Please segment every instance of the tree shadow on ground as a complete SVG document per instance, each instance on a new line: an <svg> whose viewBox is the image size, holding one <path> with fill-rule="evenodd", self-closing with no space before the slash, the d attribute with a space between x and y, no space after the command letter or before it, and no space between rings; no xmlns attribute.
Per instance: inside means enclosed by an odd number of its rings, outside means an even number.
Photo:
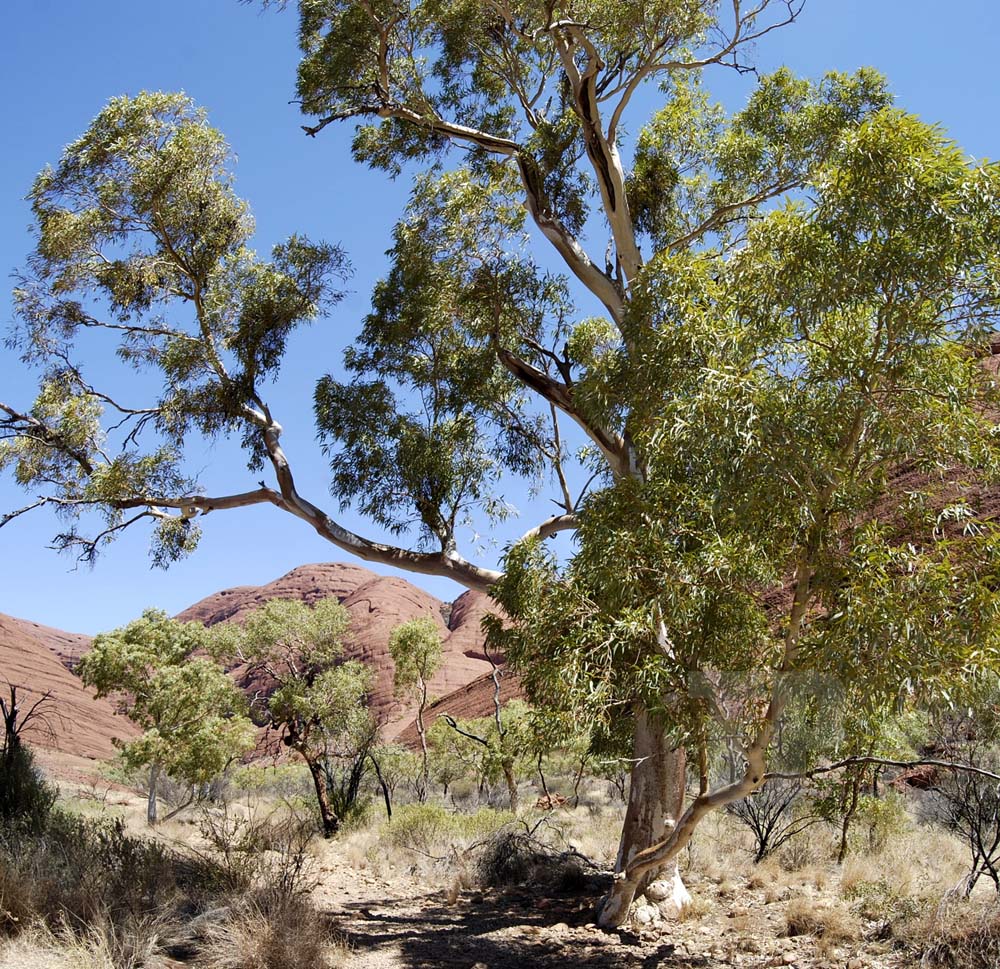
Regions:
<svg viewBox="0 0 1000 969"><path fill-rule="evenodd" d="M610 969L620 967L683 969L711 966L710 960L679 953L673 944L664 940L644 941L629 932L607 933L586 926L594 921L593 898L543 898L518 892L488 893L464 892L451 905L442 893L395 901L384 906L351 904L344 907L346 939L358 956L389 965L389 954L397 952L402 966L411 969L435 966L447 969L568 969Z"/></svg>

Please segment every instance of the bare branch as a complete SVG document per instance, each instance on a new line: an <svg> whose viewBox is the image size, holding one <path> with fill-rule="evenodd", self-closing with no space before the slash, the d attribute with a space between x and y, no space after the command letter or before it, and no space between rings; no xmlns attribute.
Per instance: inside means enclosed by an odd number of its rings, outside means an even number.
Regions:
<svg viewBox="0 0 1000 969"><path fill-rule="evenodd" d="M497 357L511 374L577 423L586 434L601 450L616 473L628 473L625 441L618 435L608 430L594 425L579 412L574 402L572 388L554 379L507 349L496 344Z"/></svg>
<svg viewBox="0 0 1000 969"><path fill-rule="evenodd" d="M910 769L922 766L929 766L942 769L973 774L1000 781L1000 774L995 773L969 764L933 759L923 759L907 761L871 756L858 756L844 759L829 765L795 773L785 772L769 772L765 779L807 779L824 774L833 772L854 766L872 765Z"/></svg>

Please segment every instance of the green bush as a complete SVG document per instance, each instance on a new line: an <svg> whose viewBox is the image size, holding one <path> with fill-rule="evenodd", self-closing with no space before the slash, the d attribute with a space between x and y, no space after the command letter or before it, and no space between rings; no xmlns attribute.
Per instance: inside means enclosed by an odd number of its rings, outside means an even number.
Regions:
<svg viewBox="0 0 1000 969"><path fill-rule="evenodd" d="M859 799L852 829L852 848L870 851L880 851L890 840L905 833L910 826L910 819L901 796L893 792L887 792L881 798L863 794Z"/></svg>
<svg viewBox="0 0 1000 969"><path fill-rule="evenodd" d="M45 828L56 797L56 790L45 781L35 765L33 755L29 748L19 743L5 745L0 756L0 824L7 826L16 825L19 830L28 833L37 833Z"/></svg>
<svg viewBox="0 0 1000 969"><path fill-rule="evenodd" d="M471 843L485 839L515 819L509 811L500 811L485 807L469 814L455 812L437 804L419 804L415 803L401 806L394 810L393 817L384 827L382 838L388 845L430 854L455 842Z"/></svg>
<svg viewBox="0 0 1000 969"><path fill-rule="evenodd" d="M912 918L919 914L920 905L917 900L900 892L883 879L872 881L860 881L851 886L844 894L845 899L852 903L851 907L866 920L889 925Z"/></svg>

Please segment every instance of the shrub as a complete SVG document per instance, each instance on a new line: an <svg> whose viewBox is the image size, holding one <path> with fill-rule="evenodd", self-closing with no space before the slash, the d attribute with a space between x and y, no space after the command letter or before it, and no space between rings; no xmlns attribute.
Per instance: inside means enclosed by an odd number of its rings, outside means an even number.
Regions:
<svg viewBox="0 0 1000 969"><path fill-rule="evenodd" d="M466 814L450 811L441 805L413 803L401 806L394 810L392 819L385 826L382 837L386 844L393 847L405 848L425 854L432 854L452 844L460 842L466 844L488 838L495 832L514 821L515 816L508 811L481 808L474 813Z"/></svg>
<svg viewBox="0 0 1000 969"><path fill-rule="evenodd" d="M926 940L923 947L921 965L935 969L995 969L1000 963L1000 914L994 908L984 911L973 910L968 902L958 906L951 906L944 908L926 930Z"/></svg>
<svg viewBox="0 0 1000 969"><path fill-rule="evenodd" d="M825 903L809 898L799 898L792 899L787 905L785 915L787 936L797 936L808 935L828 943L835 943L857 939L860 934L860 928L856 920L844 906L836 903Z"/></svg>
<svg viewBox="0 0 1000 969"><path fill-rule="evenodd" d="M901 892L884 879L872 881L860 880L850 885L844 892L844 897L852 903L852 907L860 916L868 921L882 923L887 931L894 923L912 918L918 914L920 906L916 899Z"/></svg>
<svg viewBox="0 0 1000 969"><path fill-rule="evenodd" d="M394 811L392 819L385 826L383 837L387 844L429 854L434 849L457 835L459 826L456 814L437 804L415 803L401 806Z"/></svg>
<svg viewBox="0 0 1000 969"><path fill-rule="evenodd" d="M801 809L801 783L777 778L769 780L751 796L735 802L728 806L727 811L752 832L754 839L754 861L758 863L806 829L824 820L820 814Z"/></svg>
<svg viewBox="0 0 1000 969"><path fill-rule="evenodd" d="M970 896L979 878L985 875L993 882L995 890L1000 894L1000 786L991 778L965 771L953 771L937 786L939 819L965 843L971 855L971 864L964 883L965 897ZM975 759L980 763L996 768L996 756L980 756Z"/></svg>
<svg viewBox="0 0 1000 969"><path fill-rule="evenodd" d="M201 945L196 965L205 969L332 969L343 961L346 949L329 924L307 899L290 897L281 890L264 889L241 898L221 920L210 922Z"/></svg>
<svg viewBox="0 0 1000 969"><path fill-rule="evenodd" d="M7 826L16 824L19 829L27 833L36 833L44 828L56 798L56 790L44 781L34 762L34 758L30 749L20 743L5 744L0 755L0 824Z"/></svg>
<svg viewBox="0 0 1000 969"><path fill-rule="evenodd" d="M310 846L316 832L316 826L310 817L294 812L258 816L251 811L241 815L225 805L220 809L203 811L198 829L210 851L201 858L217 870L221 890L238 892L245 891L257 884L266 884L289 898L307 892L315 885Z"/></svg>
<svg viewBox="0 0 1000 969"><path fill-rule="evenodd" d="M864 838L864 844L856 847L872 852L881 850L892 839L905 833L910 825L910 819L901 795L887 791L883 796L862 795L859 799L854 820L854 830Z"/></svg>
<svg viewBox="0 0 1000 969"><path fill-rule="evenodd" d="M261 940L247 969L326 968L329 933L302 894L310 885L307 849L315 827L293 817L271 818L228 827L218 825L208 831L209 848L201 852L177 852L160 843L127 834L123 821L86 819L53 809L43 831L27 835L16 826L0 827L0 933L12 936L28 930L48 932L62 950L89 954L111 969L137 969L163 954L210 967L214 963L198 961L216 922L249 924L260 918Z"/></svg>
<svg viewBox="0 0 1000 969"><path fill-rule="evenodd" d="M534 831L507 827L496 832L480 848L476 865L477 881L484 887L505 888L529 882L536 886L545 886L547 893L575 894L582 893L594 894L607 887L608 877L591 862L572 848L560 851L534 837Z"/></svg>

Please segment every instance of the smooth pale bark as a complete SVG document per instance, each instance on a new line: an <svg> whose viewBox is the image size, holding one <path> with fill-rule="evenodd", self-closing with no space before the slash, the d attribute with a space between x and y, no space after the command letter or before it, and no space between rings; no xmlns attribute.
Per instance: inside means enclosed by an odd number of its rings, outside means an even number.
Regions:
<svg viewBox="0 0 1000 969"><path fill-rule="evenodd" d="M157 807L157 794L158 782L161 769L159 762L154 761L150 768L148 799L147 800L147 823L151 826L155 825L158 820Z"/></svg>
<svg viewBox="0 0 1000 969"><path fill-rule="evenodd" d="M663 841L676 824L684 805L686 758L684 750L670 747L662 725L640 710L636 716L633 750L635 762L631 772L628 803L616 865L616 873L624 872L639 853ZM643 893L667 916L676 916L691 899L681 880L676 860L672 860L663 867L646 872L638 881L616 880L611 891L601 904L599 920L602 925L618 925L623 922L635 897Z"/></svg>
<svg viewBox="0 0 1000 969"><path fill-rule="evenodd" d="M422 752L422 763L420 783L417 793L419 803L425 803L429 784L429 756L425 725L424 726L423 714L427 704L427 687L423 677L418 675L418 682L420 694L416 720L416 727Z"/></svg>

